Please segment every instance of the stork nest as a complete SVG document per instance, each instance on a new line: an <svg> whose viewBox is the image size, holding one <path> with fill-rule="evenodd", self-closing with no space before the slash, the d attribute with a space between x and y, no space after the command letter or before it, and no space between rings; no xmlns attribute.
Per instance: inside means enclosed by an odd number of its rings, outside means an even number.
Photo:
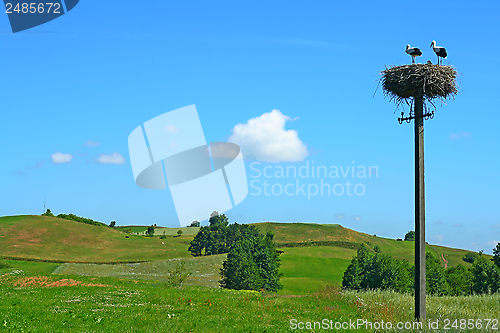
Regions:
<svg viewBox="0 0 500 333"><path fill-rule="evenodd" d="M406 65L389 68L381 72L382 78L381 78L384 95L391 100L395 100L398 104L412 97L421 96L425 99L430 100L437 98L445 99L448 98L454 98L458 91L456 83L457 71L450 66L446 66L431 64L414 64L410 65Z"/></svg>

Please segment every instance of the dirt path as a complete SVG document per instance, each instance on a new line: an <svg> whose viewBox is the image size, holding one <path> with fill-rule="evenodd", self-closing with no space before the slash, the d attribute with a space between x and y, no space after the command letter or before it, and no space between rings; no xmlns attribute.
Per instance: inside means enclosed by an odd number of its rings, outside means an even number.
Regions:
<svg viewBox="0 0 500 333"><path fill-rule="evenodd" d="M445 264L445 270L448 266L448 261L445 259L443 254L441 254L443 260Z"/></svg>

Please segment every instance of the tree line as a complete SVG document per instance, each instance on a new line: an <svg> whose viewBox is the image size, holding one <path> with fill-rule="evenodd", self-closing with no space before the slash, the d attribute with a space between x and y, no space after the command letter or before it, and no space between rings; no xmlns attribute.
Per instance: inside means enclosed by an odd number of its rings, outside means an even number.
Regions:
<svg viewBox="0 0 500 333"><path fill-rule="evenodd" d="M104 223L96 221L86 218L77 216L73 214L60 214L56 216L52 213L50 209L47 209L45 213L42 214L42 216L47 216L60 218L69 220L82 223L99 226L109 226ZM115 227L113 226L117 223L115 221L111 221L116 223L112 223L113 225L110 224L110 227Z"/></svg>
<svg viewBox="0 0 500 333"><path fill-rule="evenodd" d="M223 263L220 273L221 277L220 284L222 288L242 290L259 290L263 289L274 292L282 288L279 279L283 274L279 274L280 260L279 256L282 251L277 251L273 240L274 236L270 231L263 236L255 226L235 223L230 225L228 219L224 214L220 215L214 211L209 220L209 226L201 227L188 248L193 256L210 255L227 253L227 258Z"/></svg>
<svg viewBox="0 0 500 333"><path fill-rule="evenodd" d="M444 269L439 260L432 252L426 252L426 290L428 294L441 296L448 295L456 296L463 295L494 293L500 291L500 243L494 250L494 260L487 260L482 253L478 254L471 267L466 267L462 264ZM400 261L389 256L378 253L371 253L367 246L362 244L344 274L342 284L344 288L357 290L380 289L384 290L389 289L399 292L410 293L414 292L414 282L415 266L404 260Z"/></svg>

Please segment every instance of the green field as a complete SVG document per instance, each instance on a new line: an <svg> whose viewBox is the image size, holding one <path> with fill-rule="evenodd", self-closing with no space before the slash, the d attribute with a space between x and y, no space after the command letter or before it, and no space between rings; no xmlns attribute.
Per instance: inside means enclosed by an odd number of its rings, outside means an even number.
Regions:
<svg viewBox="0 0 500 333"><path fill-rule="evenodd" d="M413 296L386 291L353 292L334 287L321 288L318 292L295 297L291 295L270 294L248 291L235 291L196 286L185 286L181 288L167 288L164 283L156 281L145 281L114 277L98 277L67 275L55 275L42 272L41 266L55 264L24 262L22 270L11 268L0 269L0 331L11 332L213 332L297 332L291 325L293 319L302 322L321 323L323 319L338 323L363 320L373 323L389 322L395 326L401 323L413 326ZM444 332L495 332L499 329L485 329L486 319L499 319L500 307L500 294L462 297L427 297L428 320L434 322L439 319L442 329L447 318L451 322L465 318L473 319L475 324L482 319L483 329L459 330L440 330ZM360 332L426 332L430 330L379 330L367 328L365 323L355 329L325 331ZM325 332L317 327L307 332Z"/></svg>
<svg viewBox="0 0 500 333"><path fill-rule="evenodd" d="M367 292L359 293L339 290L343 274L356 252L354 245L365 243L369 248L380 247L381 253L413 262L413 243L377 237L357 232L337 225L262 223L255 224L262 232L274 231L276 245L284 252L281 256L282 290L273 295L254 292L239 292L220 289L218 284L219 272L226 255L191 257L187 249L198 228L182 228L183 236L175 238L178 228L156 228L162 235L163 231L171 232L169 237L164 238L125 234L117 228L99 227L52 217L28 216L0 217L0 268L0 285L0 328L10 332L34 331L95 332L275 332L298 331L290 329L290 320L294 318L300 321L345 320L362 318L373 321L411 321L413 317L413 298L409 295L386 292ZM498 318L500 311L500 295L491 296L447 297L428 297L428 315L429 319ZM192 275L181 289L165 288L168 272L181 260L185 260L187 269ZM448 265L465 264L461 259L467 251L431 245L426 248L449 261ZM330 246L312 246L313 242L329 242ZM356 329L355 332L373 332L373 329ZM318 332L325 330L313 329L307 331Z"/></svg>
<svg viewBox="0 0 500 333"><path fill-rule="evenodd" d="M181 230L183 235L196 235L200 227L184 227L174 228L158 227L154 227L154 231L155 231L154 235L157 236L167 235L168 236L176 236L178 231ZM144 233L148 230L148 226L120 226L115 228L120 231L124 231L130 229L131 229L133 233Z"/></svg>

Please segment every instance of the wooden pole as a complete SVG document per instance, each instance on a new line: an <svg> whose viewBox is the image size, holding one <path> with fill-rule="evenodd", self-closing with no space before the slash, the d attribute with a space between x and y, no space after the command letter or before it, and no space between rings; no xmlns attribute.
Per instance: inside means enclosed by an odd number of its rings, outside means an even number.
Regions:
<svg viewBox="0 0 500 333"><path fill-rule="evenodd" d="M425 195L424 172L424 130L423 107L423 95L414 97L415 135L415 319L421 321L425 321L426 317L426 273L425 250Z"/></svg>

